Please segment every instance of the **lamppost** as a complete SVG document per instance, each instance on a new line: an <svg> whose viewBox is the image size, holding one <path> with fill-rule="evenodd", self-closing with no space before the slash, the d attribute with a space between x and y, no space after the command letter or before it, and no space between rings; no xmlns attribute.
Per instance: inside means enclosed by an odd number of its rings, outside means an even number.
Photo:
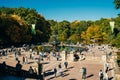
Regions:
<svg viewBox="0 0 120 80"><path fill-rule="evenodd" d="M57 51L57 46L59 43L57 39L56 32L54 30L54 33L52 37L53 37L53 44L52 42L53 46L53 50L56 51Z"/></svg>
<svg viewBox="0 0 120 80"><path fill-rule="evenodd" d="M109 23L111 28L110 41L110 43L113 37L114 29L115 21L110 21ZM108 61L109 56L107 55L109 55L106 51L106 61Z"/></svg>
<svg viewBox="0 0 120 80"><path fill-rule="evenodd" d="M41 62L40 64L40 57L37 64L38 64L38 75L40 79L42 78L43 66ZM34 36L36 34L35 29L35 24L32 24L32 26L31 31Z"/></svg>
<svg viewBox="0 0 120 80"><path fill-rule="evenodd" d="M43 67L42 63L38 62L38 75L41 80L42 77Z"/></svg>

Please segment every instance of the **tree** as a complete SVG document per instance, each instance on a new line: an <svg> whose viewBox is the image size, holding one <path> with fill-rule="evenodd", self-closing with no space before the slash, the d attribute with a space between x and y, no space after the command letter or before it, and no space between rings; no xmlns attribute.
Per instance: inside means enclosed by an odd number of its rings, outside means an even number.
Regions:
<svg viewBox="0 0 120 80"><path fill-rule="evenodd" d="M15 26L11 26L6 30L7 36L11 39L9 40L13 43L20 43L21 42L20 29L18 26L14 25Z"/></svg>
<svg viewBox="0 0 120 80"><path fill-rule="evenodd" d="M69 39L72 43L75 43L80 42L80 38L81 40L80 34L74 34L70 36Z"/></svg>
<svg viewBox="0 0 120 80"><path fill-rule="evenodd" d="M5 31L8 32L10 31L10 33L12 29L10 28L11 29L7 29L11 26L15 26L17 28L15 29L19 28L21 30L18 30L20 32L20 36L19 39L22 35L22 38L20 38L24 40L20 41L17 41L21 43L24 42L29 42L33 43L46 42L49 40L51 32L50 25L48 21L46 20L45 19L42 15L38 13L35 9L31 9L22 7L18 8L9 8L4 7L0 8L0 17L1 15L0 21L1 19L0 25L1 25L0 27L2 27L1 29L2 33L1 31L0 33L4 35L0 35L1 41L5 41L7 42L11 40L8 40L8 35L5 34ZM34 24L36 25L35 28L36 35L33 35L31 32L31 28L32 26L30 25ZM14 42L13 40L12 42ZM7 30L9 31L6 31Z"/></svg>
<svg viewBox="0 0 120 80"><path fill-rule="evenodd" d="M55 25L55 29L57 33L57 37L59 41L64 42L66 42L70 35L70 22L63 20L65 21L60 22Z"/></svg>
<svg viewBox="0 0 120 80"><path fill-rule="evenodd" d="M56 21L52 20L48 20L48 21L50 25L51 34L50 35L49 42L53 42L54 41L53 37L56 33L57 35L58 30L57 32L57 27L56 26L58 23Z"/></svg>
<svg viewBox="0 0 120 80"><path fill-rule="evenodd" d="M119 48L120 46L120 34L119 32L116 38L115 36L113 40L112 38L111 44L114 46L115 46Z"/></svg>
<svg viewBox="0 0 120 80"><path fill-rule="evenodd" d="M87 30L82 32L81 37L84 41L85 39L85 43L88 44L95 42L96 43L100 43L98 44L104 43L107 39L107 35L104 31L103 33L102 30L99 26L95 25L93 25L89 27L88 28Z"/></svg>
<svg viewBox="0 0 120 80"><path fill-rule="evenodd" d="M120 7L120 0L114 0L114 2L116 9L119 9Z"/></svg>
<svg viewBox="0 0 120 80"><path fill-rule="evenodd" d="M0 29L1 27L0 31L0 35L1 33L0 38L2 42L2 44L10 44L15 43L13 44L22 43L29 42L31 39L31 37L28 31L28 29L29 29L24 20L22 20L19 16L15 15L0 15Z"/></svg>
<svg viewBox="0 0 120 80"><path fill-rule="evenodd" d="M95 25L99 25L99 26L102 30L102 31L107 33L110 34L111 32L110 26L109 23L111 19L101 18L100 20L96 20L95 23Z"/></svg>
<svg viewBox="0 0 120 80"><path fill-rule="evenodd" d="M70 26L70 30L71 34L81 34L81 32L86 30L87 28L87 22L85 21L75 21L73 22L72 22Z"/></svg>

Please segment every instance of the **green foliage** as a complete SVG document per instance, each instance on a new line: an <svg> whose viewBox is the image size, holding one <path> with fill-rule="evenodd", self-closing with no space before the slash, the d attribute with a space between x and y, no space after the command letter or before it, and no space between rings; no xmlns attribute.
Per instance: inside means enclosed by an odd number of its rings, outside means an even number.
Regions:
<svg viewBox="0 0 120 80"><path fill-rule="evenodd" d="M14 44L23 43L34 43L45 42L45 41L47 42L50 36L51 32L50 26L49 22L44 19L44 17L37 13L35 9L23 8L24 7L16 8L9 8L3 7L1 8L0 9L0 29L1 27L0 32L0 38L1 42L0 43L4 44L9 43L7 44L16 43ZM37 34L33 35L32 36L31 30L32 26L30 25L35 24L35 33Z"/></svg>
<svg viewBox="0 0 120 80"><path fill-rule="evenodd" d="M114 38L113 40L112 38L111 44L117 47L120 47L120 33L117 33L119 34L115 37Z"/></svg>
<svg viewBox="0 0 120 80"><path fill-rule="evenodd" d="M104 31L103 33L102 30L99 26L95 25L89 27L88 28L85 32L83 31L81 35L81 39L82 37L83 41L84 39L86 44L95 43L102 44L100 43L105 43L107 39L107 35Z"/></svg>
<svg viewBox="0 0 120 80"><path fill-rule="evenodd" d="M74 34L70 36L69 40L73 43L81 42L80 41L81 38L79 34Z"/></svg>
<svg viewBox="0 0 120 80"><path fill-rule="evenodd" d="M84 32L87 28L87 22L83 21L76 21L72 23L71 24L70 26L71 30L71 34L81 34L83 30Z"/></svg>
<svg viewBox="0 0 120 80"><path fill-rule="evenodd" d="M114 0L114 2L116 9L119 9L120 7L120 0Z"/></svg>
<svg viewBox="0 0 120 80"><path fill-rule="evenodd" d="M85 43L93 43L92 38L95 42L96 43L100 44L103 43L110 43L115 46L120 47L120 42L119 44L120 36L120 18L119 14L118 17L112 19L108 19L102 18L100 20L92 21L91 20L87 21L78 21L70 22L65 20L60 22L59 22L52 20L47 20L34 9L24 8L23 7L17 8L9 8L4 7L0 8L0 44L8 44L15 43L13 44L20 43L35 43L48 42L48 41L52 42L54 41L53 36L56 35L56 39L61 42L66 42L68 41L74 43L81 42L85 41ZM110 25L109 22L114 19L115 23L114 33L111 33ZM34 29L35 34L32 34L31 31L32 27L31 24L35 24L35 31ZM120 4L120 0L113 0L116 2L114 2L118 7L116 8L119 8L120 7L119 2Z"/></svg>
<svg viewBox="0 0 120 80"><path fill-rule="evenodd" d="M39 46L36 47L39 52L42 51L43 51L43 47L39 45Z"/></svg>
<svg viewBox="0 0 120 80"><path fill-rule="evenodd" d="M70 35L70 22L66 21L58 22L52 20L50 21L49 19L49 21L51 25L52 34L50 39L51 43L54 39L52 39L54 34L55 36L56 34L57 39L62 42L66 42Z"/></svg>
<svg viewBox="0 0 120 80"><path fill-rule="evenodd" d="M14 18L13 15L8 16L6 15L0 15L0 21L1 19L0 24L0 29L1 27L0 31L0 35L1 33L0 38L2 39L2 43L6 44L17 43L22 43L23 41L23 43L27 41L28 42L29 42L31 38L30 34L28 34L28 29L27 24L26 26L24 21L21 20L23 19L20 19L20 17L14 15Z"/></svg>
<svg viewBox="0 0 120 80"><path fill-rule="evenodd" d="M50 40L53 41L52 39L52 35L55 33L57 37L57 39L58 39L62 42L67 42L68 40L73 43L81 42L85 41L84 42L88 44L91 43L93 43L95 40L95 43L100 44L113 43L115 41L113 40L117 38L113 38L118 36L115 36L119 33L120 29L119 24L120 26L120 18L119 16L116 18L112 19L113 20L115 21L115 25L114 32L112 35L110 26L109 22L111 21L111 19L110 19L102 18L100 20L92 21L76 21L69 23L71 22L66 21L58 22L51 20L49 20L49 21L51 25L52 34Z"/></svg>
<svg viewBox="0 0 120 80"><path fill-rule="evenodd" d="M99 25L103 32L110 33L111 33L110 30L111 32L109 21L110 23L110 19L101 18L101 19L94 22L96 23L94 24Z"/></svg>
<svg viewBox="0 0 120 80"><path fill-rule="evenodd" d="M70 33L69 35L70 31L69 33L70 29L70 23L67 21L63 21L57 24L59 25L57 26L58 28L57 27L58 33L58 39L63 42L66 41L67 41L67 38L68 40Z"/></svg>

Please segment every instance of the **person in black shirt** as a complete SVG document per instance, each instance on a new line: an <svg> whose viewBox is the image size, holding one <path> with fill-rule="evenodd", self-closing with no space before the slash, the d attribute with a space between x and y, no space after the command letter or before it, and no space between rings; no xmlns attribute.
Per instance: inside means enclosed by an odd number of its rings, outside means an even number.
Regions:
<svg viewBox="0 0 120 80"><path fill-rule="evenodd" d="M58 66L59 70L61 67L61 62Z"/></svg>
<svg viewBox="0 0 120 80"><path fill-rule="evenodd" d="M2 73L6 73L7 71L7 66L5 61L4 61L1 66L1 70L4 72Z"/></svg>
<svg viewBox="0 0 120 80"><path fill-rule="evenodd" d="M103 80L104 76L102 70L100 70L99 75L100 80Z"/></svg>
<svg viewBox="0 0 120 80"><path fill-rule="evenodd" d="M68 63L66 60L64 63L66 69L67 69Z"/></svg>
<svg viewBox="0 0 120 80"><path fill-rule="evenodd" d="M55 69L54 67L54 74L56 78L57 71L56 67Z"/></svg>
<svg viewBox="0 0 120 80"><path fill-rule="evenodd" d="M16 72L19 77L21 74L22 64L21 66L20 61L18 61L18 64L17 62L15 69L16 67Z"/></svg>

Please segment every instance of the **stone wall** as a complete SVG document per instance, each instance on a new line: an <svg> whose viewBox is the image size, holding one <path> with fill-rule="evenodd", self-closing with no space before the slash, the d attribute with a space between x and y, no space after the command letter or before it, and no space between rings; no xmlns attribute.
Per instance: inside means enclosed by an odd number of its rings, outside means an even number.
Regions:
<svg viewBox="0 0 120 80"><path fill-rule="evenodd" d="M115 80L120 80L120 74L115 74Z"/></svg>
<svg viewBox="0 0 120 80"><path fill-rule="evenodd" d="M62 61L66 61L65 60L69 61L73 61L74 60L73 53L67 53L67 56L66 54L65 56L66 52L64 51L61 52L61 57Z"/></svg>

